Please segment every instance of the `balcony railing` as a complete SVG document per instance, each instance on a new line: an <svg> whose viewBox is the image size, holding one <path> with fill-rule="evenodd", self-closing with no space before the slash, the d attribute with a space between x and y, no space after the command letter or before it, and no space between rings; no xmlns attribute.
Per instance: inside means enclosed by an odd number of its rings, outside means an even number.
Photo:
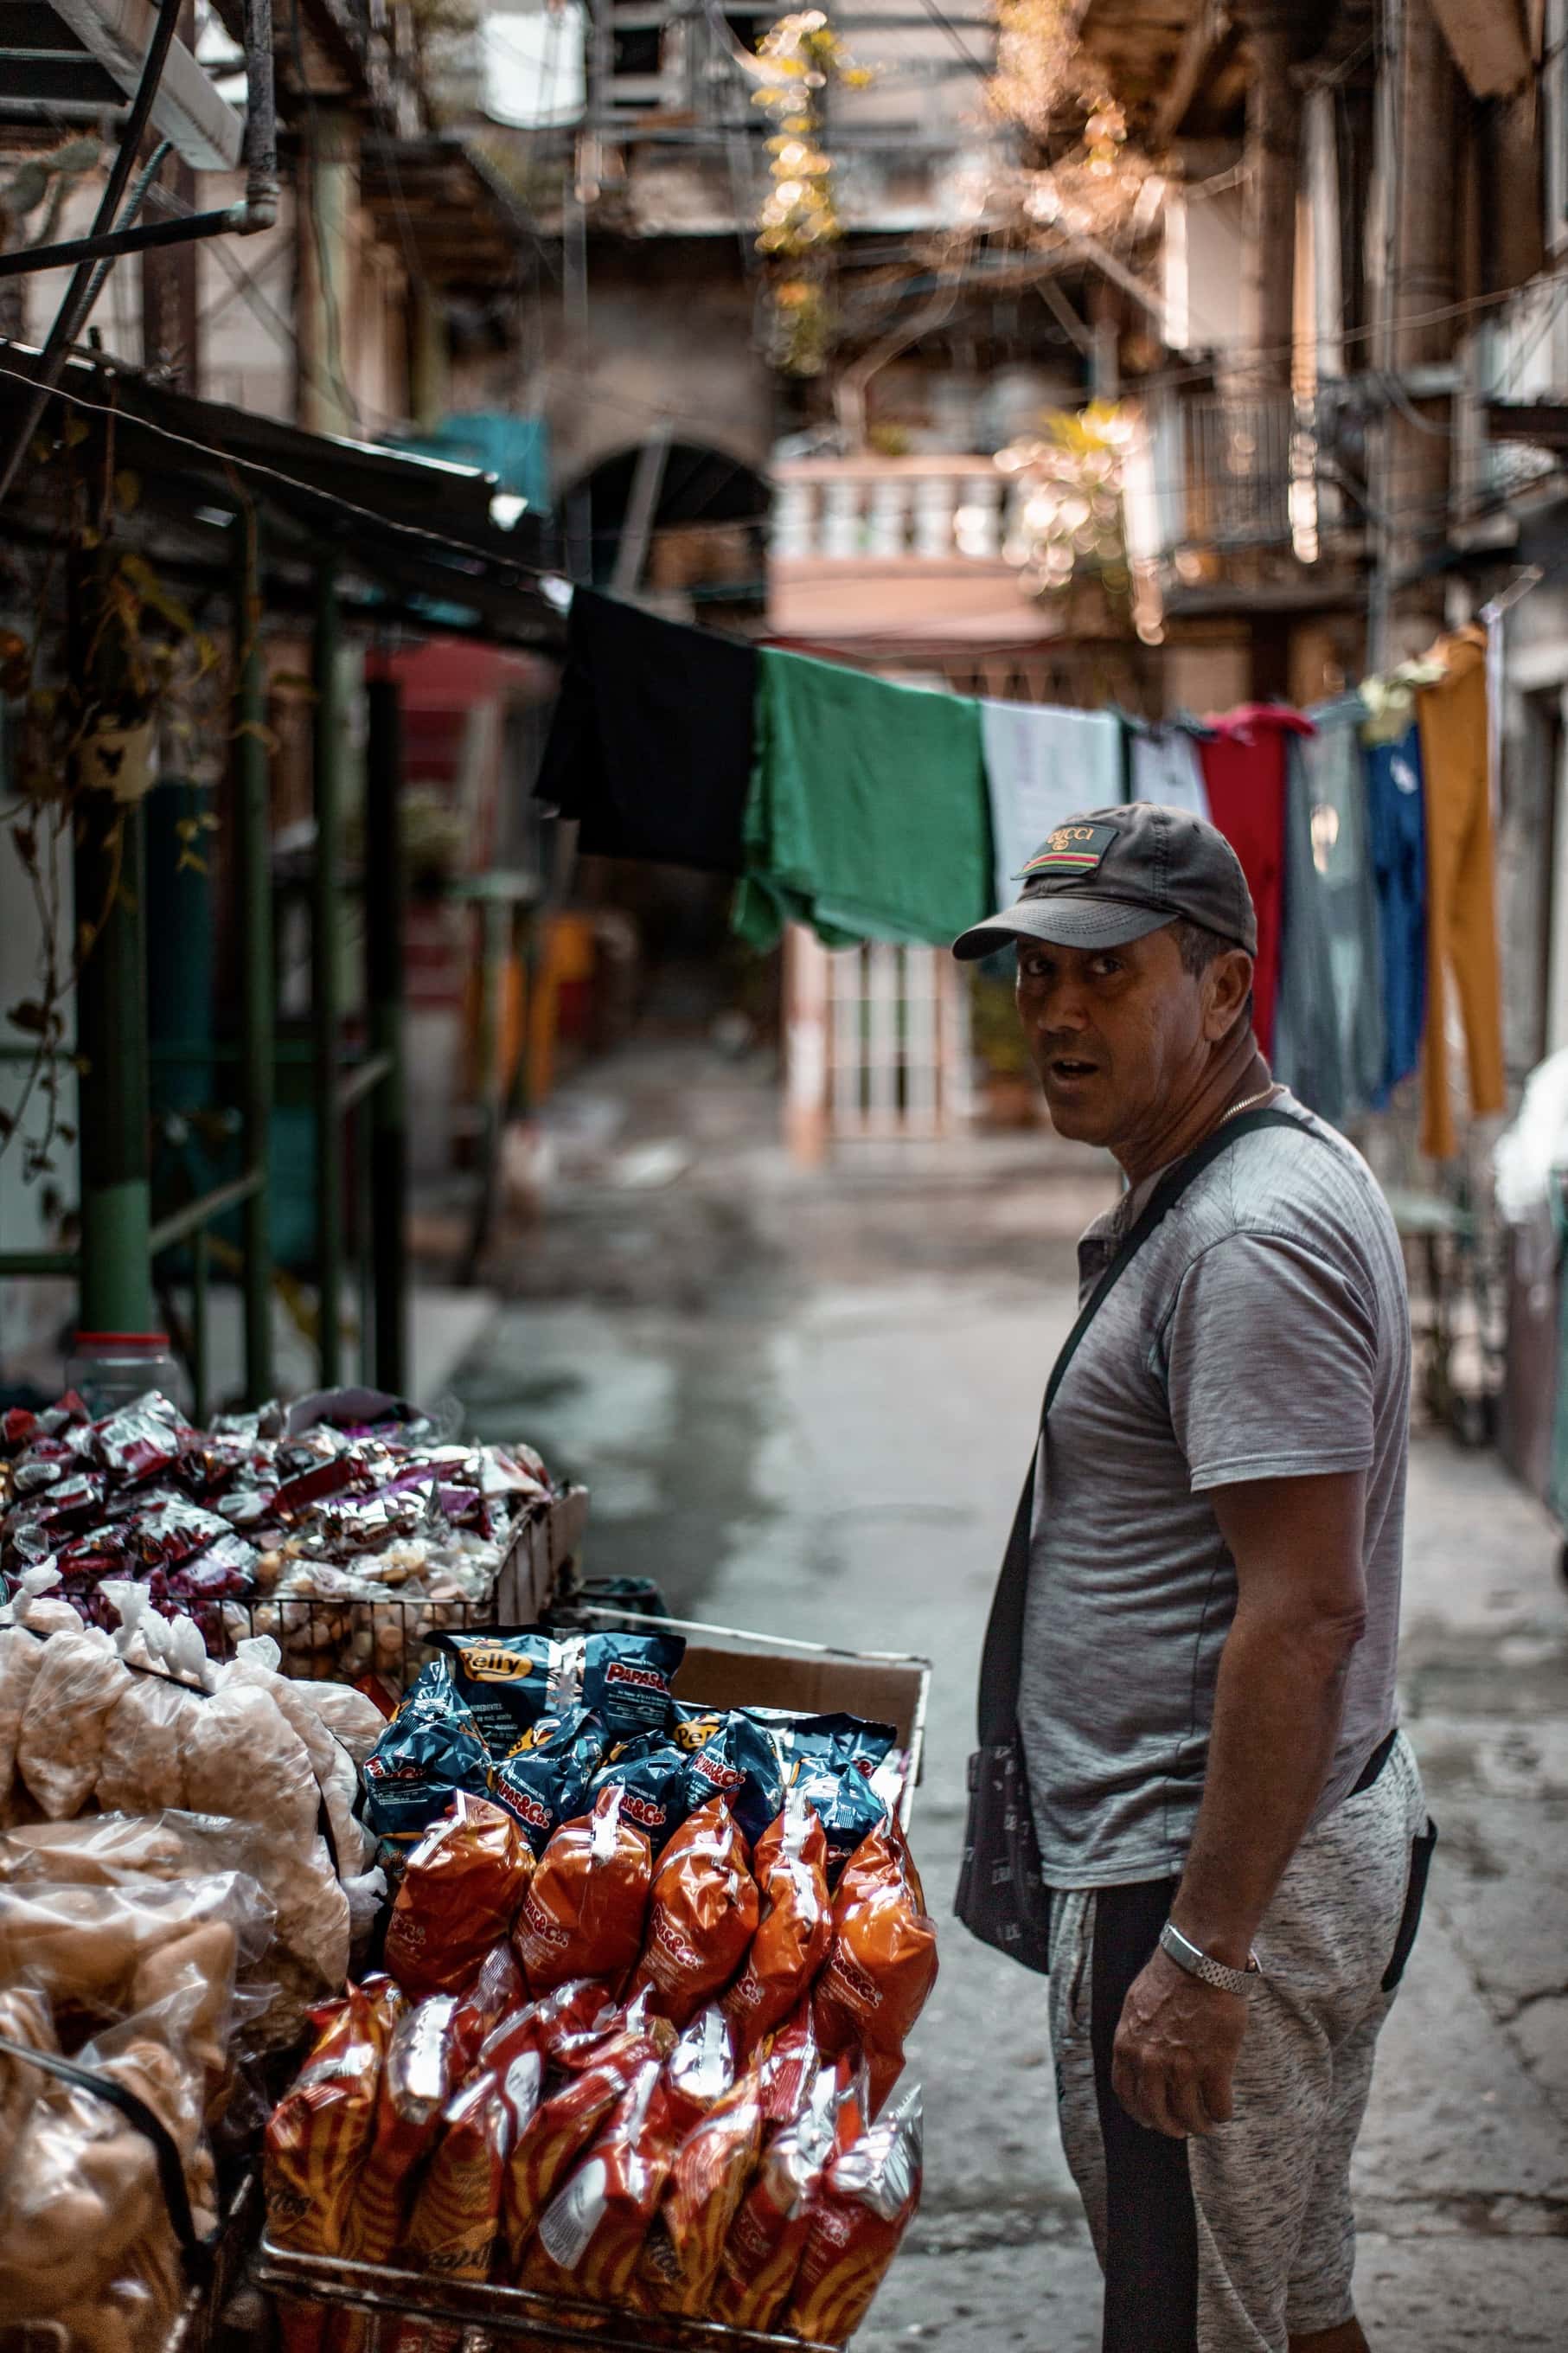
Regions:
<svg viewBox="0 0 1568 2353"><path fill-rule="evenodd" d="M1021 491L987 456L900 457L789 460L774 468L772 553L774 562L892 562L999 564Z"/></svg>
<svg viewBox="0 0 1568 2353"><path fill-rule="evenodd" d="M1355 519L1355 501L1345 496L1358 466L1331 400L1307 401L1284 389L1238 392L1183 390L1152 396L1144 406L1144 430L1126 466L1125 508L1128 550L1134 558L1163 567L1173 565L1178 580L1247 563L1252 554L1310 564L1322 554L1324 539Z"/></svg>

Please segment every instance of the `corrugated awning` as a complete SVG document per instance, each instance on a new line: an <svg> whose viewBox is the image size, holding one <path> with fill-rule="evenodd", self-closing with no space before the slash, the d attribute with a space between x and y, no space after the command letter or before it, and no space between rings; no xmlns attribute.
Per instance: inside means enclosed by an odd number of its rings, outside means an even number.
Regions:
<svg viewBox="0 0 1568 2353"><path fill-rule="evenodd" d="M349 603L373 614L382 602L410 618L530 649L554 646L563 636L559 615L539 589L539 575L553 564L553 541L546 522L525 512L506 530L491 515L495 479L479 470L362 442L310 433L251 413L163 389L111 365L75 358L68 364L39 432L51 445L61 443L68 416L87 426L87 438L75 437L72 462L82 471L100 462L135 474L138 494L126 527L178 571L199 573L232 565L232 519L249 501L265 524L262 542L268 582L286 596L291 577L324 553L338 558ZM51 533L58 510L57 472L36 466L14 491L7 520L38 536ZM11 344L0 351L0 441L24 412L37 356Z"/></svg>

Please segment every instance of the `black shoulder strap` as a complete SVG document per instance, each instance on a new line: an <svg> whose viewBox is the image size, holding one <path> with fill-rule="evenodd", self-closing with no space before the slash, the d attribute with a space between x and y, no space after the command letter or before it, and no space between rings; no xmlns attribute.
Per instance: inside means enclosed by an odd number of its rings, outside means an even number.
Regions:
<svg viewBox="0 0 1568 2353"><path fill-rule="evenodd" d="M1016 1728L1036 1479L1036 1453L1032 1454L1004 1559L987 1629L982 1662L979 1697L979 1739L982 1746L998 1746L1012 1738ZM1261 1107L1224 1123L1164 1176L1093 1288L1054 1363L1046 1391L1039 1422L1042 1429L1064 1377L1096 1314L1137 1253L1196 1177L1243 1136L1277 1125L1312 1133L1297 1115Z"/></svg>

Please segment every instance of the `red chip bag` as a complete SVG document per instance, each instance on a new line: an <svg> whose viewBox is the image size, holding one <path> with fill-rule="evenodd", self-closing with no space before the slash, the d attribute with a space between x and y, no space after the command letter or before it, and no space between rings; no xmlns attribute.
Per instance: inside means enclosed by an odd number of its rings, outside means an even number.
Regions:
<svg viewBox="0 0 1568 2353"><path fill-rule="evenodd" d="M500 2024L527 2004L527 1989L510 1943L501 1940L490 1948L461 2000L452 2028L458 2056L459 2083L471 2072L485 2041Z"/></svg>
<svg viewBox="0 0 1568 2353"><path fill-rule="evenodd" d="M865 2317L919 2202L922 2170L921 2100L918 2087L903 2096L889 2114L830 2164L813 2212L811 2231L794 2286L786 2326L790 2335L837 2345L850 2339Z"/></svg>
<svg viewBox="0 0 1568 2353"><path fill-rule="evenodd" d="M533 1870L533 1857L509 1814L486 1799L459 1789L446 1815L427 1831L408 1859L387 1930L384 1957L387 1968L411 1996L466 1992L491 1947L510 1933Z"/></svg>
<svg viewBox="0 0 1568 2353"><path fill-rule="evenodd" d="M647 2027L610 2034L561 2089L543 2104L519 2138L508 2166L502 2211L509 2259L515 2275L538 2220L569 2169L650 2056L664 2060L674 2044L673 2031L666 2021L654 2020Z"/></svg>
<svg viewBox="0 0 1568 2353"><path fill-rule="evenodd" d="M406 2257L417 2268L447 2279L488 2281L502 2247L502 2209L507 2166L516 2142L537 2111L543 2063L536 2043L506 2055L504 2049L456 2096L445 2112L441 2137L415 2199L405 2240Z"/></svg>
<svg viewBox="0 0 1568 2353"><path fill-rule="evenodd" d="M743 1962L757 1927L760 1906L758 1886L748 1867L745 1840L722 1797L715 1798L689 1818L665 1848L653 1881L647 1937L633 1989L650 1988L654 2009L684 2028L710 1996L721 1990Z"/></svg>
<svg viewBox="0 0 1568 2353"><path fill-rule="evenodd" d="M268 2235L278 2245L308 2254L341 2254L357 2177L374 2133L384 2057L407 2003L391 1978L379 1975L350 1988L344 1999L312 2012L318 2039L298 2076L275 2110L266 2136L264 2175Z"/></svg>
<svg viewBox="0 0 1568 2353"><path fill-rule="evenodd" d="M761 2157L763 2134L763 2087L760 2069L753 2067L716 2104L687 2137L675 2158L661 2207L643 2248L637 2277L637 2300L647 2308L665 2314L696 2316L706 2309L731 2227Z"/></svg>
<svg viewBox="0 0 1568 2353"><path fill-rule="evenodd" d="M652 2052L635 2073L583 2161L541 2216L536 2237L525 2260L519 2284L538 2293L574 2295L592 2302L623 2301L684 2126L684 2112L667 2084L661 2060Z"/></svg>
<svg viewBox="0 0 1568 2353"><path fill-rule="evenodd" d="M773 2035L760 2063L763 2126L770 2130L794 2124L802 2113L822 2064L810 1999L804 2000Z"/></svg>
<svg viewBox="0 0 1568 2353"><path fill-rule="evenodd" d="M372 2145L357 2179L341 2251L350 2259L368 2263L387 2263L401 2244L405 2215L411 2201L416 2172L439 2136L443 2112L460 2081L460 2052L452 2031L458 2004L454 1995L426 1997L399 2021L393 2035L382 2073Z"/></svg>
<svg viewBox="0 0 1568 2353"><path fill-rule="evenodd" d="M836 2068L821 2068L798 2121L778 2133L764 2151L756 2176L739 2210L723 2251L717 2282L709 2307L710 2317L733 2327L768 2331L788 2301L811 2229L813 2203L834 2150L838 2121L838 2085Z"/></svg>
<svg viewBox="0 0 1568 2353"><path fill-rule="evenodd" d="M844 1870L833 1904L833 1942L815 1996L815 2019L823 2053L830 2057L858 2043L864 2050L870 2067L872 2114L878 2113L902 2068L905 2041L922 2010L937 1974L936 1926L924 1910L923 1893L902 1831L891 1818L865 1839Z"/></svg>
<svg viewBox="0 0 1568 2353"><path fill-rule="evenodd" d="M617 1785L603 1789L591 1813L561 1826L548 1842L528 1891L514 1934L514 1947L531 1991L541 1997L574 1977L621 1980L640 1951L652 1870L651 1849L647 1836L621 1816L623 1789Z"/></svg>
<svg viewBox="0 0 1568 2353"><path fill-rule="evenodd" d="M741 2059L744 2062L809 1989L826 1956L832 1937L832 1919L826 1877L826 1838L817 1815L801 1795L787 1793L784 1810L757 1843L752 1866L762 1898L762 1916L743 1971L725 1998L725 2007L735 2029Z"/></svg>

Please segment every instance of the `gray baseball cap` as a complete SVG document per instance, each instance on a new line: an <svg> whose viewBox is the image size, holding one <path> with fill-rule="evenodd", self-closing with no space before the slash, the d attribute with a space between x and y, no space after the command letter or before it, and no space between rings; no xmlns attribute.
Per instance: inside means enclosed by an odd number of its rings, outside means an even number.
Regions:
<svg viewBox="0 0 1568 2353"><path fill-rule="evenodd" d="M1213 825L1186 812L1146 801L1089 811L1056 828L1014 879L1025 886L1015 904L965 931L954 943L952 954L962 960L976 960L1019 938L1037 938L1059 945L1086 949L1123 945L1178 919L1193 921L1254 955L1258 953L1257 916L1243 870L1228 841Z"/></svg>

